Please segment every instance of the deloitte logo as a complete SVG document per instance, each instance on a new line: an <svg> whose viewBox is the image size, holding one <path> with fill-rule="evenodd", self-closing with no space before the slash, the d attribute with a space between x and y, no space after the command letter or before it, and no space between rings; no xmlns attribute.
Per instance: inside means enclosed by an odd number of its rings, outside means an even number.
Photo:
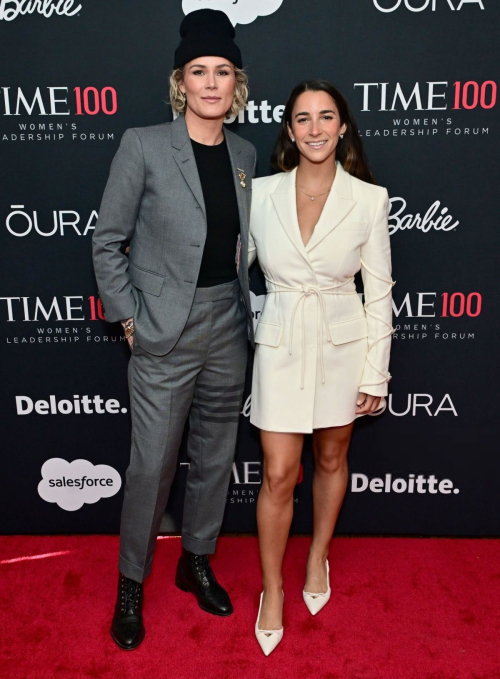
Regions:
<svg viewBox="0 0 500 679"><path fill-rule="evenodd" d="M105 400L98 395L92 397L85 395L84 396L74 395L72 400L66 399L56 400L55 395L49 395L49 399L45 400L41 399L36 401L27 396L16 396L16 415L28 415L34 413L41 415L56 415L60 414L64 415L75 414L114 414L127 413L127 408L120 406L120 402L116 399L109 399Z"/></svg>
<svg viewBox="0 0 500 679"><path fill-rule="evenodd" d="M121 486L121 478L119 473L113 468L107 465L94 465L87 460L77 459L70 463L62 458L52 458L45 462L41 469L42 479L38 486L38 492L41 498L47 502L56 504L65 511L74 511L80 509L85 504L94 504L102 498L110 497L116 494Z"/></svg>
<svg viewBox="0 0 500 679"><path fill-rule="evenodd" d="M210 9L223 11L228 17L233 25L240 24L249 24L255 20L260 16L267 16L277 11L282 4L284 0L183 0L182 4L182 8L185 14L201 9Z"/></svg>
<svg viewBox="0 0 500 679"><path fill-rule="evenodd" d="M392 473L385 474L384 478L375 477L371 478L363 473L353 473L351 476L351 492L358 493L369 491L375 493L391 493L444 494L459 494L459 489L453 487L453 482L449 479L443 479L439 482L436 476L431 474L427 477L422 474L417 475L411 472L407 478L392 478Z"/></svg>

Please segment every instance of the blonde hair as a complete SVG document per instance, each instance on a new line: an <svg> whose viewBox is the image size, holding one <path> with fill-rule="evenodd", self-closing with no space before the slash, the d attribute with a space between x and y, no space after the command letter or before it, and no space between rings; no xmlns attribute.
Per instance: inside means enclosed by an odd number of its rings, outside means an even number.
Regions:
<svg viewBox="0 0 500 679"><path fill-rule="evenodd" d="M244 109L249 95L248 78L244 70L234 67L235 77L236 81L232 104L225 117L233 116L237 116L240 111ZM186 98L180 89L180 85L183 81L184 75L184 68L178 68L172 71L170 78L170 101L173 111L179 114L185 113L187 105Z"/></svg>

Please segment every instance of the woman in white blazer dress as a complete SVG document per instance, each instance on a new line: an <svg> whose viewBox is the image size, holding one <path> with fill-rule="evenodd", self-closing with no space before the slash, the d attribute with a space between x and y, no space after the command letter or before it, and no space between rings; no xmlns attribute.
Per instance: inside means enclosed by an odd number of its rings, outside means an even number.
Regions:
<svg viewBox="0 0 500 679"><path fill-rule="evenodd" d="M344 98L332 85L324 81L308 81L294 88L284 112L281 131L273 156L274 164L285 172L254 180L250 226L250 262L257 256L266 280L267 297L256 331L256 350L253 375L251 422L260 428L264 454L263 479L257 511L264 588L255 630L258 641L267 656L283 638L282 615L283 600L281 566L293 512L293 492L299 473L304 434L312 432L315 467L313 487L314 527L303 597L311 613L316 614L330 598L327 552L347 486L347 453L354 419L383 407L390 375L388 369L392 333L391 264L388 219L389 200L386 189L376 186L367 166L357 128ZM365 303L355 289L354 275L361 269Z"/></svg>

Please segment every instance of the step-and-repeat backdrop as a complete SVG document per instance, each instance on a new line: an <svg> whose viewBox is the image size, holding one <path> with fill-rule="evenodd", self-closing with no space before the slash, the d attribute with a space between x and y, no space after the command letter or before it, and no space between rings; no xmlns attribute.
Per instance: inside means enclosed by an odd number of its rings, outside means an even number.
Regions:
<svg viewBox="0 0 500 679"><path fill-rule="evenodd" d="M392 379L386 412L357 421L350 453L350 482L337 531L352 534L499 535L500 527L497 378L498 354L498 161L500 150L497 101L500 5L494 0L186 0L1 0L0 5L1 58L0 107L1 188L0 216L2 275L0 306L2 371L1 406L2 418L1 531L5 533L117 532L131 436L126 371L130 353L117 324L106 324L97 296L91 258L91 240L110 164L125 129L172 120L167 87L183 14L202 7L223 9L234 23L252 88L247 109L227 125L258 148L258 176L271 173L269 158L287 96L297 82L314 76L332 81L349 99L378 183L387 187L391 198L390 226L394 279ZM248 422L251 403L251 358L237 451L223 529L228 532L253 532L261 477L259 434ZM311 531L311 441L305 443L302 474L295 493L294 532ZM164 525L167 530L179 530L187 463L183 447ZM265 291L259 270L252 271L254 314L257 323Z"/></svg>

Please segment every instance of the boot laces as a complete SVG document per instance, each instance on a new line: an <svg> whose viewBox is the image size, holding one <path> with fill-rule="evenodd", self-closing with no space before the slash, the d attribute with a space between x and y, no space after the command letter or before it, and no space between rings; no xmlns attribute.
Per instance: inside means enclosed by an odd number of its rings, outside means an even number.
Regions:
<svg viewBox="0 0 500 679"><path fill-rule="evenodd" d="M138 606L141 592L141 584L122 575L121 590L121 608L123 612L130 609L136 610Z"/></svg>
<svg viewBox="0 0 500 679"><path fill-rule="evenodd" d="M207 555L193 555L193 564L195 569L203 579L207 585L210 584L216 584L216 580L213 572L211 567L209 559Z"/></svg>

